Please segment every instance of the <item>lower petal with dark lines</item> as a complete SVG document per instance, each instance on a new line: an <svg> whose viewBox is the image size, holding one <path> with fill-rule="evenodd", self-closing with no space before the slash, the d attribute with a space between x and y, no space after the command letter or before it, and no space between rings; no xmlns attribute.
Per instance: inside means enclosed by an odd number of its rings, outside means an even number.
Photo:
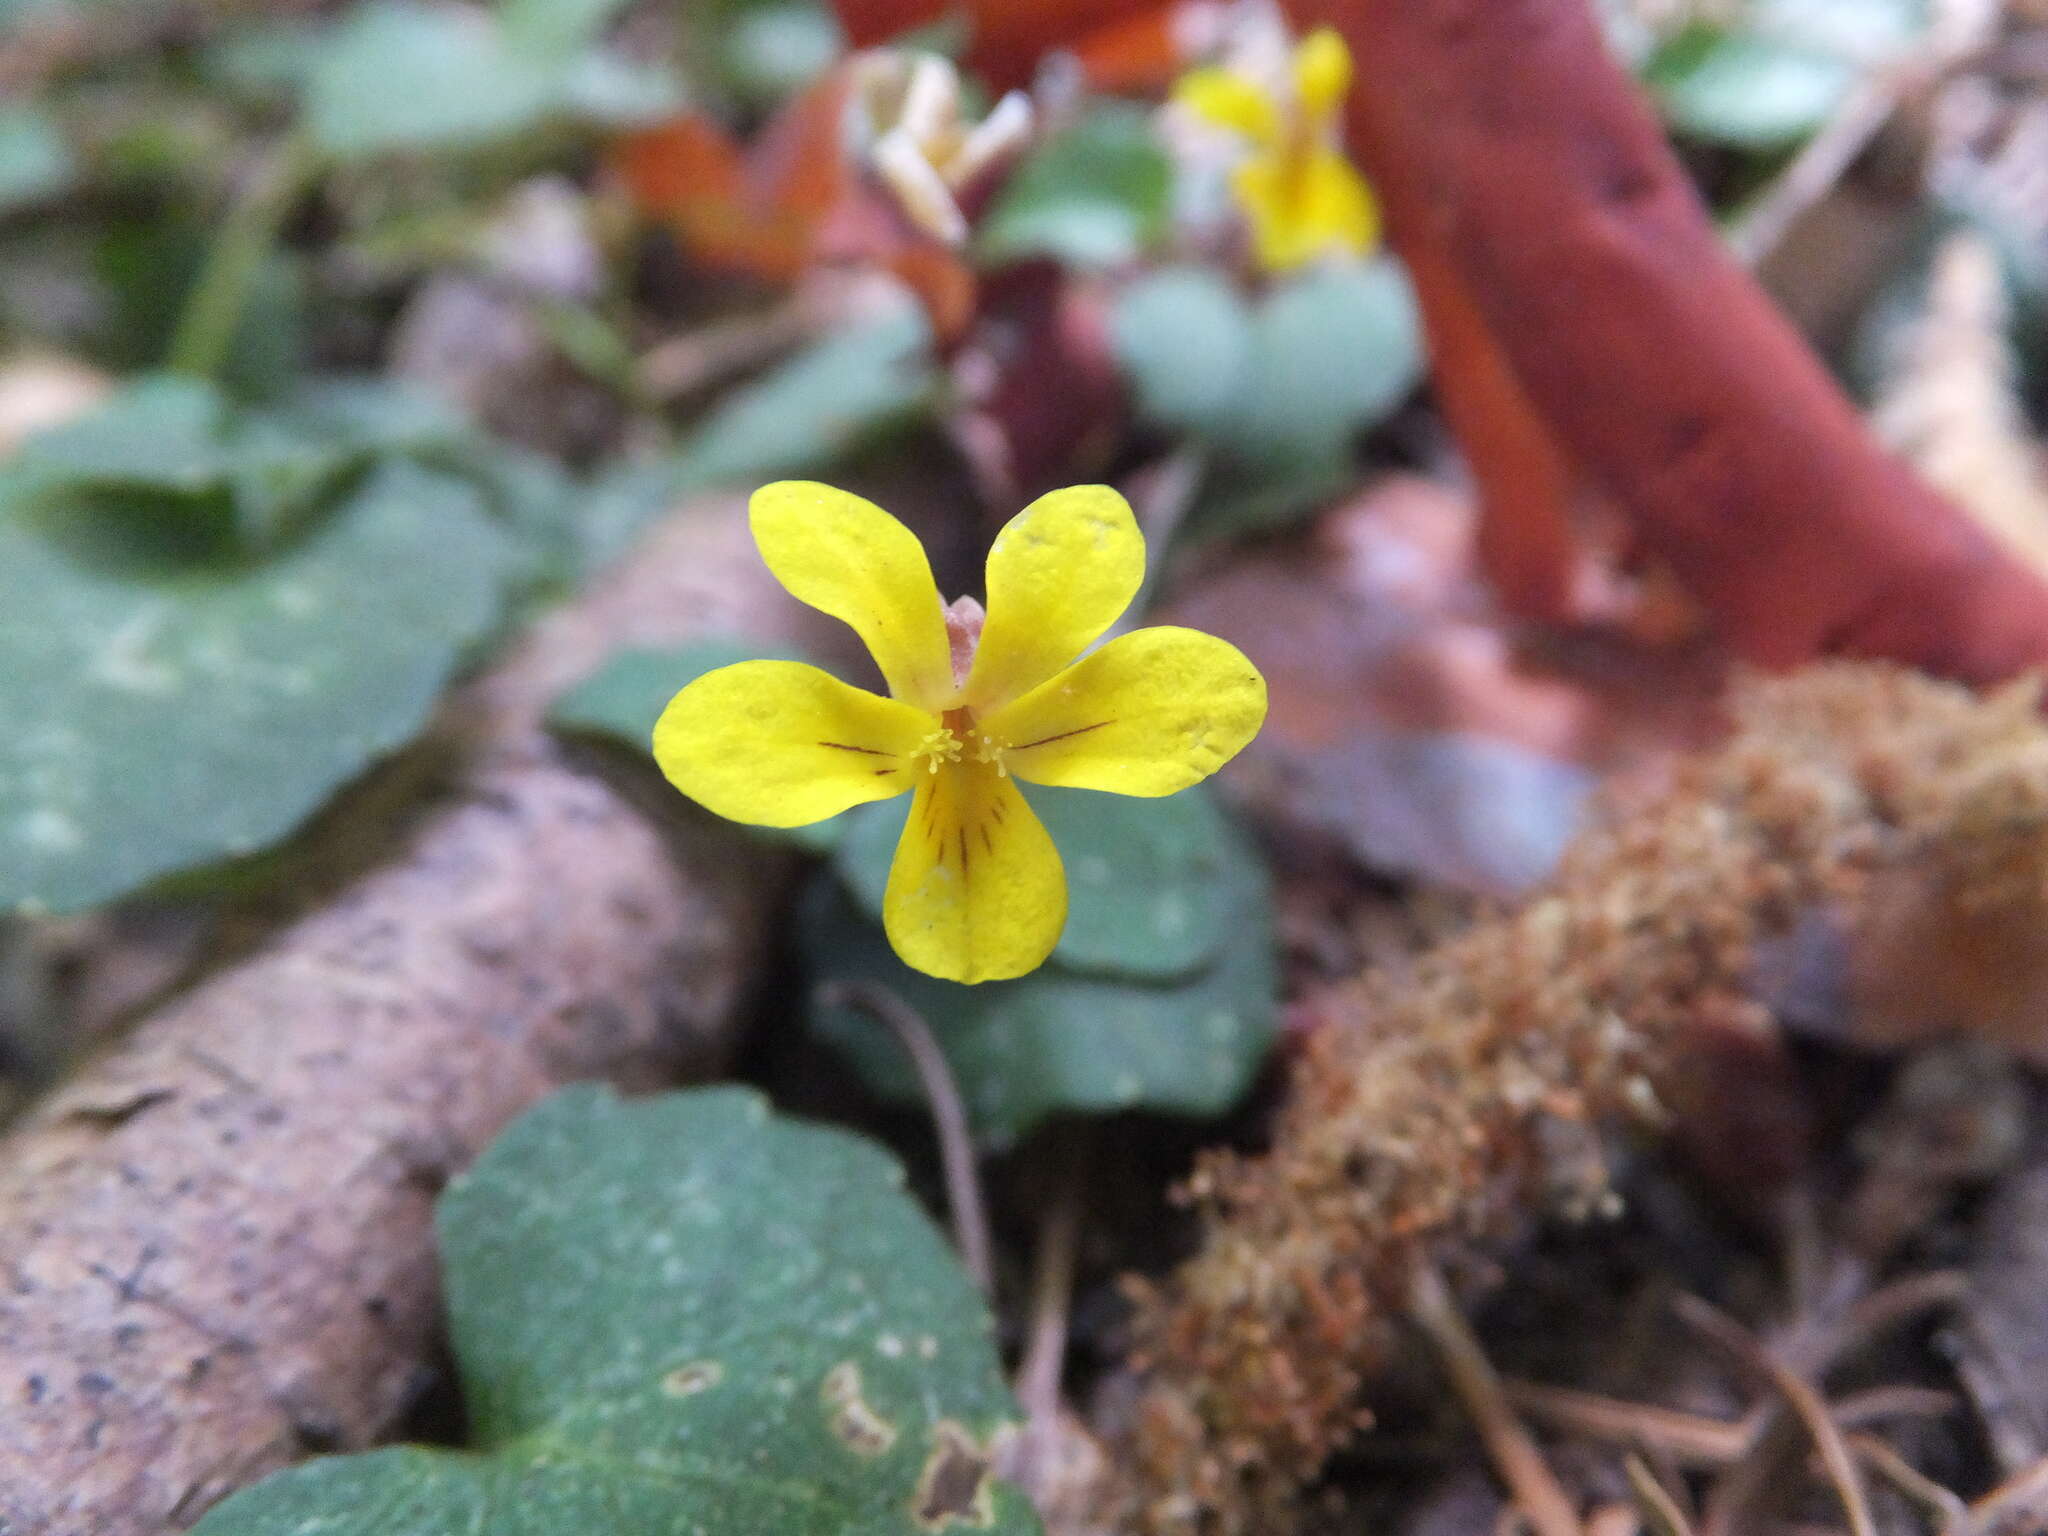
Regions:
<svg viewBox="0 0 2048 1536"><path fill-rule="evenodd" d="M1009 978L1034 970L1049 955L1064 926L1067 890L1060 858L1048 834L1014 784L989 764L962 760L922 776L892 867L884 904L885 927L896 952L913 968L945 979L968 983Z"/></svg>

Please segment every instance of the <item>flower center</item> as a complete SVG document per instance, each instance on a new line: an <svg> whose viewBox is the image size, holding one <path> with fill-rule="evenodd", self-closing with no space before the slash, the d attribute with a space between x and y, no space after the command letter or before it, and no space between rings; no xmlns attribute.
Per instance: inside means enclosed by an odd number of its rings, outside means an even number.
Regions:
<svg viewBox="0 0 2048 1536"><path fill-rule="evenodd" d="M939 728L925 736L911 754L912 763L923 760L929 773L936 774L943 765L960 762L972 751L971 761L994 766L999 776L1008 777L1003 760L1004 746L977 726L971 710L963 706L945 711Z"/></svg>
<svg viewBox="0 0 2048 1536"><path fill-rule="evenodd" d="M950 726L942 726L937 730L927 734L911 754L912 763L921 760L925 762L930 773L936 774L942 765L959 761L964 743Z"/></svg>

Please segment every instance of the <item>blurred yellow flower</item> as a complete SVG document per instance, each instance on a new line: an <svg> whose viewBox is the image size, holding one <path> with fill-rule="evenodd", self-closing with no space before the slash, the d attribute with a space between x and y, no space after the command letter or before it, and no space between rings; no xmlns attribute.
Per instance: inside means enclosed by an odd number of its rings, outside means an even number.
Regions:
<svg viewBox="0 0 2048 1536"><path fill-rule="evenodd" d="M1172 100L1197 118L1238 136L1248 147L1231 176L1231 189L1250 226L1255 260L1264 271L1287 271L1331 253L1363 254L1374 246L1379 232L1378 208L1367 184L1339 147L1339 110L1352 79L1350 52L1337 32L1324 27L1306 36L1293 51L1288 89L1276 89L1245 72L1220 66L1195 69L1177 82Z"/></svg>
<svg viewBox="0 0 2048 1536"><path fill-rule="evenodd" d="M860 804L911 792L914 798L886 888L883 921L893 948L911 967L966 984L1023 975L1046 960L1066 921L1066 886L1060 856L1015 781L1156 798L1202 781L1252 740L1266 715L1266 683L1239 650L1209 635L1174 626L1132 630L1081 656L1127 608L1142 582L1145 544L1127 503L1109 487L1081 486L1048 493L1019 513L997 534L986 564L987 615L971 597L943 606L919 539L879 506L821 483L777 482L756 492L749 507L753 534L769 569L794 596L854 627L880 667L889 697L851 686L810 665L762 659L715 670L674 697L654 729L654 755L672 784L719 816L779 828L813 823Z"/></svg>

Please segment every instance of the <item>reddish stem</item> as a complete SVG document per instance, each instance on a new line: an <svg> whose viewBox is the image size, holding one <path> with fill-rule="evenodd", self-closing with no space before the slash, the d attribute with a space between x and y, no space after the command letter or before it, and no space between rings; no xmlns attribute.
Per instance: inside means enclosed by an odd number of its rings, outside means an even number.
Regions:
<svg viewBox="0 0 2048 1536"><path fill-rule="evenodd" d="M1505 609L1521 618L1554 622L1574 619L1574 576L1580 557L1569 512L1575 477L1570 462L1527 397L1443 241L1434 237L1417 185L1398 175L1379 188L1418 296L1426 328L1438 402L1463 447L1477 482L1480 517L1476 543L1479 565Z"/></svg>

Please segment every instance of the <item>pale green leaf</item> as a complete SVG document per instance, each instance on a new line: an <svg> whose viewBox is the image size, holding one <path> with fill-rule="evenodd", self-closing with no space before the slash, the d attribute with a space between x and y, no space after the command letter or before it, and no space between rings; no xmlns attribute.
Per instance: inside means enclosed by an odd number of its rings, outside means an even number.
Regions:
<svg viewBox="0 0 2048 1536"><path fill-rule="evenodd" d="M0 105L0 214L34 204L62 193L72 183L77 171L76 160L54 119L43 108L30 103Z"/></svg>
<svg viewBox="0 0 2048 1536"><path fill-rule="evenodd" d="M1169 207L1172 171L1148 110L1134 103L1104 100L1098 102L1031 154L1009 177L980 227L977 249L984 261L1000 262L1047 256L1079 266L1113 266L1135 258L1164 235Z"/></svg>
<svg viewBox="0 0 2048 1536"><path fill-rule="evenodd" d="M1224 448L1242 458L1278 464L1349 439L1391 413L1420 383L1424 366L1419 312L1404 271L1388 257L1364 263L1340 262L1310 270L1276 289L1256 311L1240 403L1219 432Z"/></svg>
<svg viewBox="0 0 2048 1536"><path fill-rule="evenodd" d="M594 40L623 8L626 0L505 0L498 12L505 32L512 45L541 57L558 56L579 50Z"/></svg>
<svg viewBox="0 0 2048 1536"><path fill-rule="evenodd" d="M412 0L370 0L341 21L314 66L307 91L306 118L315 145L336 158L353 159L391 152L464 149L481 146L534 130L555 118L585 118L607 123L642 119L675 110L681 98L667 75L593 49L549 46L544 31L555 24L534 18L532 6L504 19L489 12L428 5ZM587 10L562 22L563 37L585 30L593 16ZM507 30L514 20L528 29L515 34Z"/></svg>
<svg viewBox="0 0 2048 1536"><path fill-rule="evenodd" d="M1119 294L1112 315L1112 332L1120 362L1131 379L1140 414L1153 424L1206 435L1219 429L1241 405L1253 348L1252 312L1230 282L1211 267L1167 267L1135 280Z"/></svg>
<svg viewBox="0 0 2048 1536"><path fill-rule="evenodd" d="M1822 126L1856 78L1856 66L1839 55L1749 32L1733 32L1702 26L1690 30L1658 51L1645 68L1645 77L1672 128L1696 138L1765 151L1796 143Z"/></svg>
<svg viewBox="0 0 2048 1536"><path fill-rule="evenodd" d="M125 893L163 875L255 851L287 835L340 785L418 732L455 667L499 622L510 555L506 537L469 484L394 461L371 471L349 498L263 562L193 562L115 535L84 508L29 514L16 501L0 508L0 716L0 906L73 911Z"/></svg>

